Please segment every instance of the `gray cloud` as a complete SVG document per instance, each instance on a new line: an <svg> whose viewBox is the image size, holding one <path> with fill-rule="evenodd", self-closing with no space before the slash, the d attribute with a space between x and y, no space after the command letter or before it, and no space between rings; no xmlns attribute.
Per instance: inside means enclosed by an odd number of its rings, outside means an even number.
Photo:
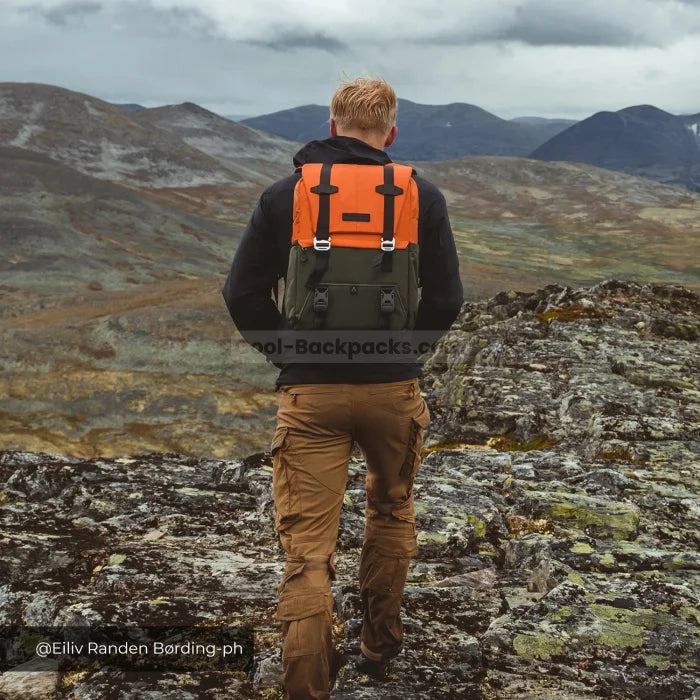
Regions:
<svg viewBox="0 0 700 700"><path fill-rule="evenodd" d="M617 109L634 104L651 103L672 112L696 113L700 107L696 90L697 58L700 53L700 0L587 0L577 3L552 0L446 0L431 6L424 0L404 0L391 21L391 41L387 41L386 19L376 0L354 0L352 5L315 0L293 3L281 0L258 0L254 3L233 3L227 0L34 0L30 12L25 0L0 0L0 58L4 80L51 83L117 102L137 102L150 106L191 101L223 114L259 114L308 103L327 104L342 76L381 74L393 84L400 96L421 103L471 102L506 118L526 114L581 117L603 109Z"/></svg>
<svg viewBox="0 0 700 700"><path fill-rule="evenodd" d="M502 40L513 40L536 46L626 46L656 43L640 34L637 24L633 22L616 22L602 14L594 14L580 11L576 6L547 3L540 3L540 7L534 8L521 5L516 10L513 23L496 34L495 38Z"/></svg>
<svg viewBox="0 0 700 700"><path fill-rule="evenodd" d="M99 13L102 9L102 4L88 0L82 1L69 2L56 6L40 10L42 16L50 23L59 26L64 26L71 22L81 20L87 16Z"/></svg>
<svg viewBox="0 0 700 700"><path fill-rule="evenodd" d="M283 30L277 32L273 38L264 40L248 40L250 44L269 48L275 51L285 52L300 49L316 49L332 53L336 53L347 50L348 46L341 41L327 34L320 32L309 32L301 30Z"/></svg>
<svg viewBox="0 0 700 700"><path fill-rule="evenodd" d="M427 8L425 0L402 0L401 11L391 17L392 45L398 42L455 46L477 43L516 42L533 46L667 46L687 36L700 33L700 0L586 0L582 2L558 0L443 0L437 5ZM329 3L325 0L308 0L302 3L290 3L286 0L258 0L254 3L232 3L227 0L35 0L33 6L49 21L58 25L99 12L102 7L115 15L140 13L155 28L170 30L175 27L245 42L280 52L314 49L335 53L346 51L348 46L371 47L381 51L386 45L386 25L383 10L374 0L355 0L351 10L342 3ZM2 0L10 6L23 7L23 0Z"/></svg>
<svg viewBox="0 0 700 700"><path fill-rule="evenodd" d="M537 47L556 46L569 47L662 47L700 33L700 0L588 0L584 3L564 2L560 0L502 0L500 13L481 16L474 12L455 18L454 26L429 36L414 35L413 40L417 43L424 41L451 46L468 45L475 43L513 42Z"/></svg>

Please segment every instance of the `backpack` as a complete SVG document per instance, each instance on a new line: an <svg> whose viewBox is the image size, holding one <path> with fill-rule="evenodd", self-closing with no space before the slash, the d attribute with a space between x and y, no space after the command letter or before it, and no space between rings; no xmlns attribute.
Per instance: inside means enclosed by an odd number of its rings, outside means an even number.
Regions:
<svg viewBox="0 0 700 700"><path fill-rule="evenodd" d="M287 328L306 330L398 330L414 328L419 298L418 259L418 190L410 167L396 164L374 165L313 163L302 166L300 179L295 187L293 229L284 296L284 315Z"/></svg>

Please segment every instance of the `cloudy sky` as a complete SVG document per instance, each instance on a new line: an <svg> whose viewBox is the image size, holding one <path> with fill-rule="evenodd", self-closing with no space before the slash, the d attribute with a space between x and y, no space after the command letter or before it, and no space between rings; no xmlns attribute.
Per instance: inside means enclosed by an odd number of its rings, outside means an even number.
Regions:
<svg viewBox="0 0 700 700"><path fill-rule="evenodd" d="M470 102L506 118L524 115L559 116L581 118L601 109L613 110L647 102L676 113L700 113L700 0L403 0L389 3L382 0L0 0L0 81L54 83L115 102L136 102L149 106L192 101L225 115L254 115L307 103L327 104L342 75L383 75L403 98L424 103Z"/></svg>

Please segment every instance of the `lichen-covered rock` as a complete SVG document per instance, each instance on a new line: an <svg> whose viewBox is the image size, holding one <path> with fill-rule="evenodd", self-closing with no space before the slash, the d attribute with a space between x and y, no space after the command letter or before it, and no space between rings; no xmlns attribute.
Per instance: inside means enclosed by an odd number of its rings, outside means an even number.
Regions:
<svg viewBox="0 0 700 700"><path fill-rule="evenodd" d="M432 438L477 443L500 436L507 436L505 443L517 448L538 439L549 444L574 445L577 452L612 460L616 457L646 460L646 450L659 441L700 439L698 414L700 359L696 350L700 331L700 301L697 295L679 286L647 285L610 281L585 290L551 285L534 293L502 293L487 301L465 305L462 314L426 365L425 386L433 406ZM638 452L630 453L626 446L629 441L639 443Z"/></svg>
<svg viewBox="0 0 700 700"><path fill-rule="evenodd" d="M389 698L479 698L483 700L690 699L700 687L700 530L698 297L680 288L610 282L585 291L550 287L533 294L502 294L487 302L469 304L427 364L424 385L433 418L415 488L419 554L409 570L404 609L406 640L385 684L377 683L357 671L361 614L357 577L364 512L364 464L353 456L339 535L335 595L336 680L333 698L385 700ZM281 698L278 630L274 618L276 588L284 559L274 529L269 455L233 460L203 460L172 454L144 454L115 459L76 460L55 455L0 452L2 526L0 533L0 623L68 625L118 623L250 625L256 629L256 659L247 671L140 674L112 668L46 677L59 688L59 696L79 699L108 697L117 687L124 698Z"/></svg>

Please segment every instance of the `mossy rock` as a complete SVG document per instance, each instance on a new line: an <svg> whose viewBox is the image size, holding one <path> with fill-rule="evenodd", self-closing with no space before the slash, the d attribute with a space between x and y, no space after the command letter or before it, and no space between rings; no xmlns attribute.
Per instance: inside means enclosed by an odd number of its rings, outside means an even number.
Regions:
<svg viewBox="0 0 700 700"><path fill-rule="evenodd" d="M532 491L527 494L527 506L532 515L549 518L558 523L581 530L595 537L611 537L617 539L633 539L636 535L639 525L640 515L639 510L634 504L580 494L556 492Z"/></svg>
<svg viewBox="0 0 700 700"><path fill-rule="evenodd" d="M542 633L536 633L534 634L519 634L514 637L513 642L513 646L517 655L529 659L550 660L554 657L562 654L564 650L564 643L562 639Z"/></svg>

